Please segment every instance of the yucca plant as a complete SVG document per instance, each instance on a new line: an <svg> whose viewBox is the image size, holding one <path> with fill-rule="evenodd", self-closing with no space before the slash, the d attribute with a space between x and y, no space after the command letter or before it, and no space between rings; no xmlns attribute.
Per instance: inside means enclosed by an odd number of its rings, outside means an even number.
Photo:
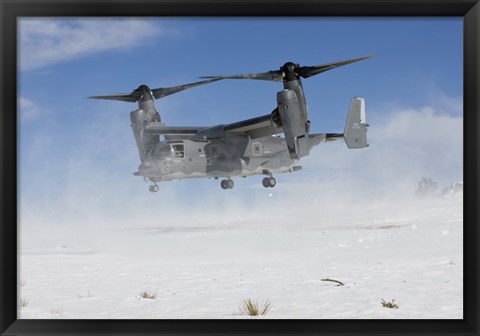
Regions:
<svg viewBox="0 0 480 336"><path fill-rule="evenodd" d="M240 309L244 315L254 316L265 315L267 314L271 307L272 306L270 301L268 300L264 301L261 305L257 302L249 298L243 301L240 306Z"/></svg>

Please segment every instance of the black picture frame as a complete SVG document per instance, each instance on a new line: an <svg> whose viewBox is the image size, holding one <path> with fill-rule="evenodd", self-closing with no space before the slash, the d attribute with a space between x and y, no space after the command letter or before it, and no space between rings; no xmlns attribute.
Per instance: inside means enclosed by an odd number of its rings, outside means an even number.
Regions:
<svg viewBox="0 0 480 336"><path fill-rule="evenodd" d="M1 44L1 79L0 83L1 117L1 155L0 254L0 335L56 335L61 334L92 335L106 335L231 334L250 334L381 335L479 335L479 240L478 219L479 136L480 90L479 86L480 72L480 5L478 0L304 0L297 1L269 0L165 0L101 0L97 1L79 0L26 0L22 1L0 0ZM218 320L17 320L17 117L16 113L17 99L17 18L37 16L177 16L181 17L196 16L354 16L399 16L418 17L422 16L463 17L464 23L464 286L464 319L458 320Z"/></svg>

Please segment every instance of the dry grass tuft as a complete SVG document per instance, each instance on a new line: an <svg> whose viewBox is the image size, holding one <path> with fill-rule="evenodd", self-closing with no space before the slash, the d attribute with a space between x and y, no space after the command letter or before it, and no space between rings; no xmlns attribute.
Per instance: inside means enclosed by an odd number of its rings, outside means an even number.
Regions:
<svg viewBox="0 0 480 336"><path fill-rule="evenodd" d="M272 306L270 301L268 300L267 300L260 305L259 303L249 298L245 300L241 303L240 308L241 312L245 315L253 316L266 315Z"/></svg>
<svg viewBox="0 0 480 336"><path fill-rule="evenodd" d="M27 299L23 298L19 300L19 306L22 308L26 308L28 306L29 300L30 299Z"/></svg>
<svg viewBox="0 0 480 336"><path fill-rule="evenodd" d="M344 286L344 283L340 281L332 279L328 279L329 278L325 279L321 279L321 281L324 281L333 282L337 284L337 286Z"/></svg>
<svg viewBox="0 0 480 336"><path fill-rule="evenodd" d="M149 299L155 299L157 295L157 293L152 291L147 290L143 290L139 295L140 298Z"/></svg>
<svg viewBox="0 0 480 336"><path fill-rule="evenodd" d="M90 291L85 291L81 292L78 292L77 294L78 298L82 299L83 298L90 298L94 297L94 294Z"/></svg>
<svg viewBox="0 0 480 336"><path fill-rule="evenodd" d="M50 314L55 318L60 317L63 313L62 309L58 308L53 308L50 310Z"/></svg>
<svg viewBox="0 0 480 336"><path fill-rule="evenodd" d="M386 301L382 298L381 303L383 306L384 307L394 309L398 309L399 307L398 305L394 303L395 301L393 298L392 301L388 302Z"/></svg>

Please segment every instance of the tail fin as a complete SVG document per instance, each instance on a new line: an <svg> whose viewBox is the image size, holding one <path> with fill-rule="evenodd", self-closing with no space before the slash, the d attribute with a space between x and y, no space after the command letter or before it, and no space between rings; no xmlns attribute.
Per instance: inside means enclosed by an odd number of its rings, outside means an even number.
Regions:
<svg viewBox="0 0 480 336"><path fill-rule="evenodd" d="M354 97L351 102L343 136L345 141L348 148L361 148L368 147L367 140L367 127L370 126L366 123L365 100L366 99Z"/></svg>

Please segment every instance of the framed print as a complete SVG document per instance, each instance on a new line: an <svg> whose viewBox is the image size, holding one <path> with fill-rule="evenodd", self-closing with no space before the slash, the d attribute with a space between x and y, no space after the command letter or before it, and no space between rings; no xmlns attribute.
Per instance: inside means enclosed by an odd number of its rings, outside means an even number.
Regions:
<svg viewBox="0 0 480 336"><path fill-rule="evenodd" d="M479 1L304 1L300 2L162 1L1 1L2 131L1 314L0 335L55 334L419 334L478 335L478 155Z"/></svg>

